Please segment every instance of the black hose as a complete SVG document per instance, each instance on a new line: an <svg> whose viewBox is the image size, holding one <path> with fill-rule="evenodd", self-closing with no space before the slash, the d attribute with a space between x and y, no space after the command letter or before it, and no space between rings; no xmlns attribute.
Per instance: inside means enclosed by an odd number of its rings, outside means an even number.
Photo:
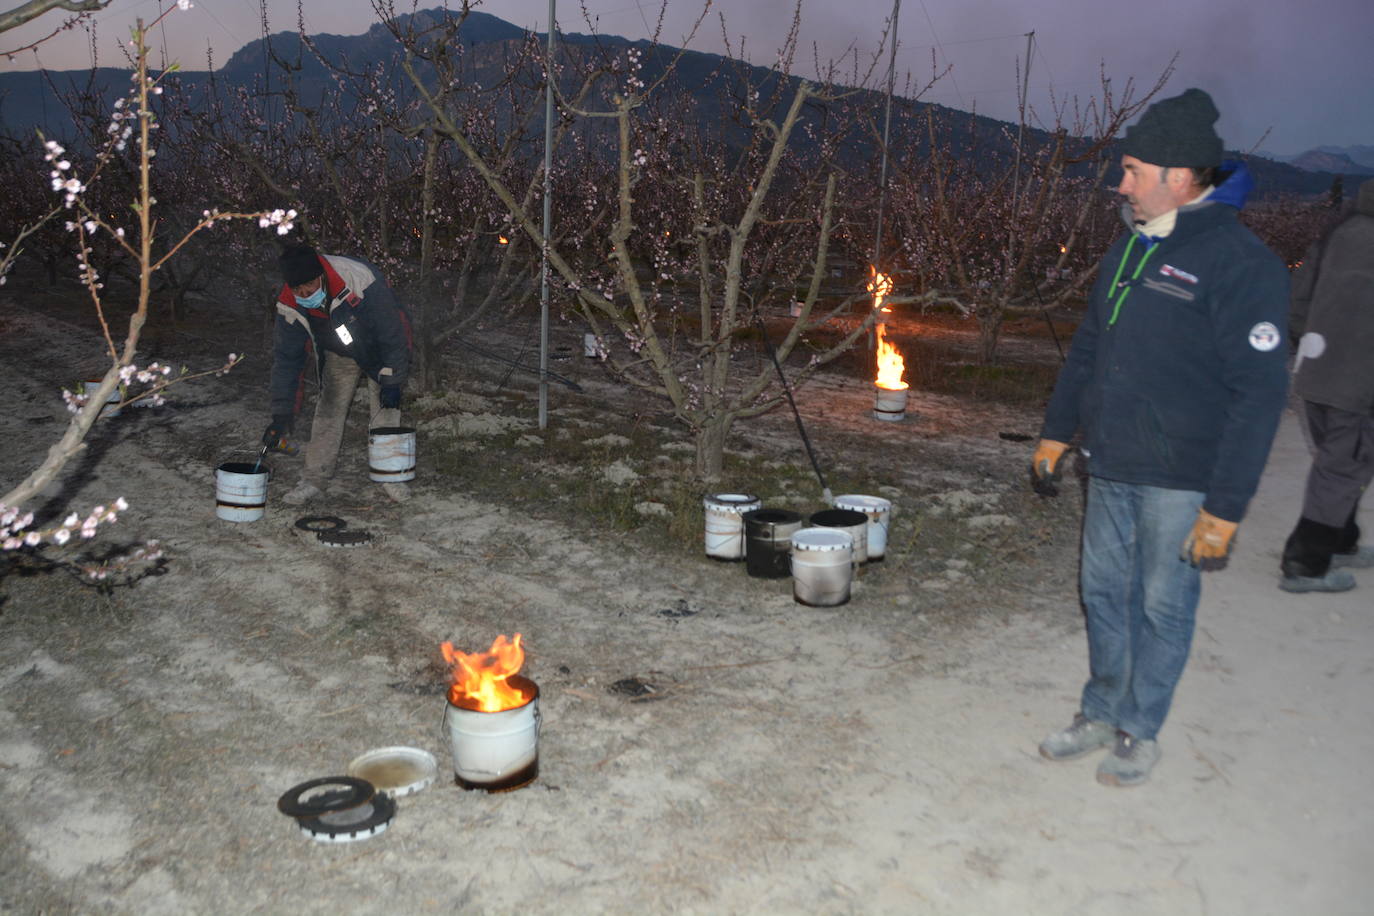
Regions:
<svg viewBox="0 0 1374 916"><path fill-rule="evenodd" d="M540 369L536 367L530 367L518 361L478 346L460 337L454 337L455 342L483 356L506 364L514 368L536 375L540 375ZM574 381L551 371L546 374L548 378L561 384L573 391L579 393L583 393L583 388Z"/></svg>
<svg viewBox="0 0 1374 916"><path fill-rule="evenodd" d="M821 485L824 500L827 505L833 503L833 496L827 484L794 400L792 392L760 316L755 318L763 341L779 377L788 402L791 407L801 438L813 468Z"/></svg>
<svg viewBox="0 0 1374 916"><path fill-rule="evenodd" d="M1048 311L1048 307L1040 293L1038 284L1033 284L1032 288L1035 292L1036 296L1040 303L1041 311L1049 329L1059 354L1062 365L1066 360L1066 356L1059 339L1058 335Z"/></svg>

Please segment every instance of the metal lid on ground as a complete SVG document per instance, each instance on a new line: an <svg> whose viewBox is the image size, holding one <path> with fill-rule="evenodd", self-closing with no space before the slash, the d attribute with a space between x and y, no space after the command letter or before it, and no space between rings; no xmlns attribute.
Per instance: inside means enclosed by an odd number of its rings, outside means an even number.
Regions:
<svg viewBox="0 0 1374 916"><path fill-rule="evenodd" d="M393 746L370 750L354 759L347 768L348 775L371 782L378 791L396 798L416 793L433 784L437 777L438 768L435 757L427 751L418 748L403 746Z"/></svg>

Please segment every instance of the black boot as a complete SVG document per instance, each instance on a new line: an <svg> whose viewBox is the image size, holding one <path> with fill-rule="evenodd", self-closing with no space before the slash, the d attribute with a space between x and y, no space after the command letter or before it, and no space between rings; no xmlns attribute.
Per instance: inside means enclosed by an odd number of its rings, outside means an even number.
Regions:
<svg viewBox="0 0 1374 916"><path fill-rule="evenodd" d="M1374 567L1374 546L1359 546L1361 529L1355 522L1355 516L1358 510L1358 503L1342 530L1339 545L1332 557L1332 568L1367 568Z"/></svg>
<svg viewBox="0 0 1374 916"><path fill-rule="evenodd" d="M1356 585L1352 574L1339 569L1332 569L1332 557L1341 543L1345 532L1343 528L1321 524L1303 516L1285 543L1281 564L1282 576L1279 588L1292 592L1324 591L1329 592L1347 591Z"/></svg>
<svg viewBox="0 0 1374 916"><path fill-rule="evenodd" d="M1358 503L1352 511L1339 535L1334 553L1345 554L1355 553L1358 548L1361 532L1355 518L1358 508Z"/></svg>

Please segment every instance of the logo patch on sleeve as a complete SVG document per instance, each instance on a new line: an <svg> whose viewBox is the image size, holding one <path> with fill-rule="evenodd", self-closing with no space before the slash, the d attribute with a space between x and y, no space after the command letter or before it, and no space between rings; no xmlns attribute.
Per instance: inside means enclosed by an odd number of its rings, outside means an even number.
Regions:
<svg viewBox="0 0 1374 916"><path fill-rule="evenodd" d="M1281 334L1275 325L1269 322L1261 322L1252 327L1248 335L1250 344L1256 351L1267 352L1274 350L1281 341Z"/></svg>

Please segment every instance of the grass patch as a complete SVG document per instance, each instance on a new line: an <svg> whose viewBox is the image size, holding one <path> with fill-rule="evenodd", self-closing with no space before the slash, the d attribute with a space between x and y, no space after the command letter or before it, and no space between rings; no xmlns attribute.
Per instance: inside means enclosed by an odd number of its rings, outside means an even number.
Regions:
<svg viewBox="0 0 1374 916"><path fill-rule="evenodd" d="M574 529L632 535L650 548L676 552L698 551L703 533L703 497L714 492L745 492L761 497L765 505L809 513L823 508L819 485L809 465L757 453L728 453L724 478L707 486L693 476L691 438L685 431L647 424L626 424L615 430L575 422L580 419L605 421L599 414L565 409L554 426L541 432L530 426L477 436L432 436L422 443L426 465L436 474L449 478L456 489L538 516L554 518ZM827 479L834 493L874 493L885 483L862 471L829 472ZM491 406L512 416L533 417L534 404L516 393L503 396L503 404ZM442 411L430 410L428 419L435 419Z"/></svg>

